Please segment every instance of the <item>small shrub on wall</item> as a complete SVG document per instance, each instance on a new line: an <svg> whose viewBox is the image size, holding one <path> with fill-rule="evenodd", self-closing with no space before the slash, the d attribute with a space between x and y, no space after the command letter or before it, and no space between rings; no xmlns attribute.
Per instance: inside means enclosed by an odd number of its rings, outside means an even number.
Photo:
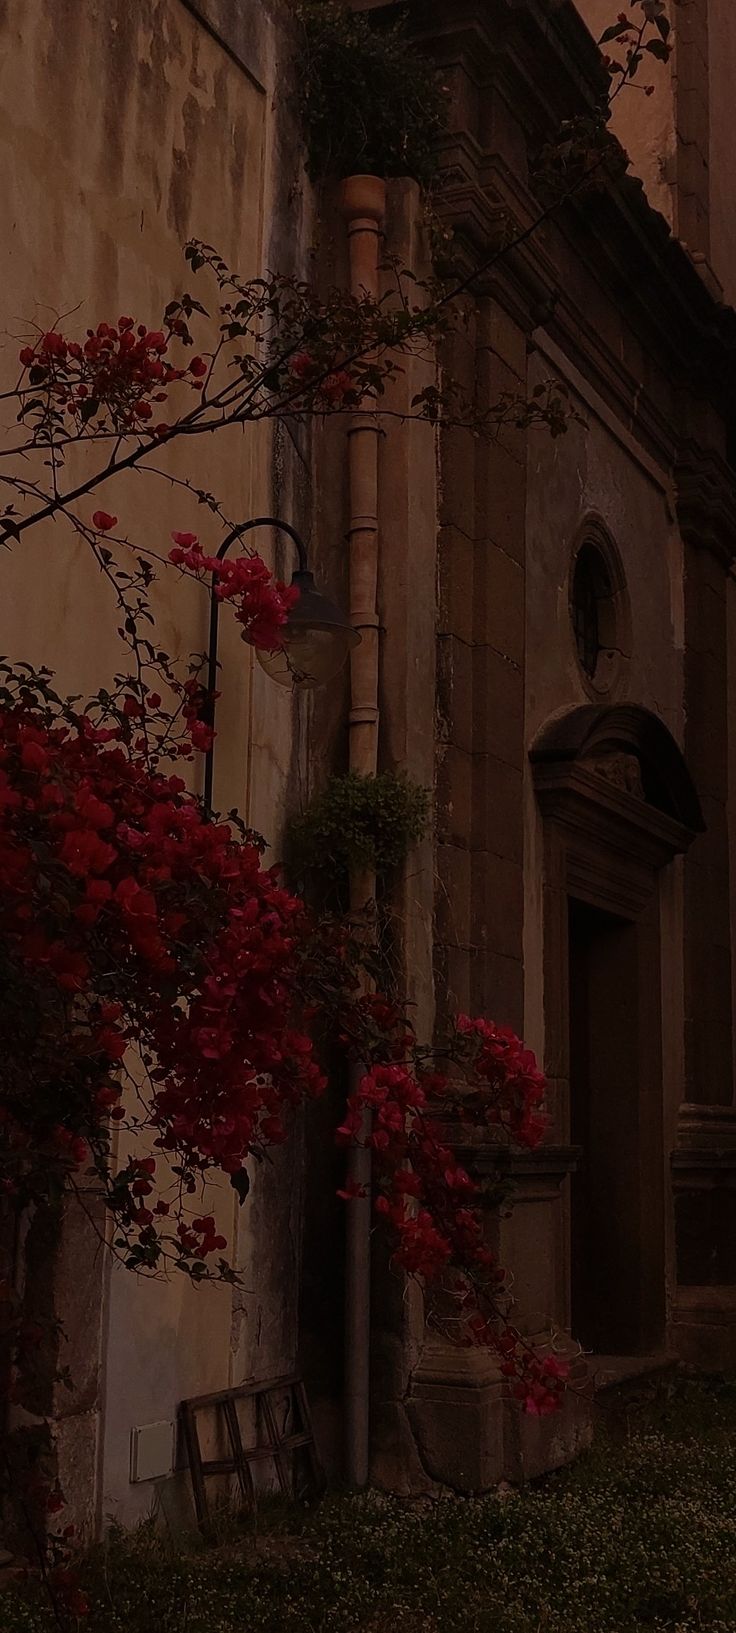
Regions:
<svg viewBox="0 0 736 1633"><path fill-rule="evenodd" d="M304 33L298 64L299 99L308 148L308 169L314 179L363 173L387 177L408 176L428 187L437 171L436 145L446 126L447 95L432 64L408 44L402 19L389 28L377 30L365 16L351 11L341 0L299 0L295 11Z"/></svg>
<svg viewBox="0 0 736 1633"><path fill-rule="evenodd" d="M386 771L372 777L354 772L330 778L323 791L317 795L305 812L291 819L287 832L287 854L290 871L300 882L320 881L343 887L353 869L371 869L383 881L403 863L409 848L423 837L429 821L429 792L401 773Z"/></svg>

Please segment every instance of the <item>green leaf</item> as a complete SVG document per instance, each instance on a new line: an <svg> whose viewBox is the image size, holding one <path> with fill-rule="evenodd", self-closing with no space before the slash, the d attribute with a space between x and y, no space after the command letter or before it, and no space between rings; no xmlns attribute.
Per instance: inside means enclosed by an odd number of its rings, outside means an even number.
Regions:
<svg viewBox="0 0 736 1633"><path fill-rule="evenodd" d="M250 1189L250 1180L246 1170L242 1168L231 1175L231 1185L238 1195L239 1205L242 1207L248 1197Z"/></svg>
<svg viewBox="0 0 736 1633"><path fill-rule="evenodd" d="M670 49L663 39L655 38L645 43L644 49L652 55L658 60L666 62L669 58L670 54Z"/></svg>
<svg viewBox="0 0 736 1633"><path fill-rule="evenodd" d="M625 21L615 23L607 28L600 37L598 44L602 45L612 40L617 38L626 31L631 25Z"/></svg>

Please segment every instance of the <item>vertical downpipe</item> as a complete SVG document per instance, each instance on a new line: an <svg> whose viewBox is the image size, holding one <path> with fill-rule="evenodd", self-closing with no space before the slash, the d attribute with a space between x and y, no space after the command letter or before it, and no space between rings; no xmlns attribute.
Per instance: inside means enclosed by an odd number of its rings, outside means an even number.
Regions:
<svg viewBox="0 0 736 1633"><path fill-rule="evenodd" d="M378 421L372 412L358 410L352 419L348 436L350 504L349 544L351 621L362 637L351 656L351 705L349 721L349 768L363 775L375 775L378 765L379 694L378 565ZM359 1489L367 1485L369 1472L371 1153L364 1142L371 1128L367 1113L361 1137L348 1152L348 1178L364 1188L367 1196L347 1204L345 1323L345 1471L348 1484ZM348 234L351 293L358 299L363 292L378 299L380 247L386 200L385 181L374 176L354 176L342 183L341 208ZM351 876L351 913L363 913L375 899L376 882L374 873L362 869ZM351 1070L351 1092L356 1088L363 1072L359 1064Z"/></svg>

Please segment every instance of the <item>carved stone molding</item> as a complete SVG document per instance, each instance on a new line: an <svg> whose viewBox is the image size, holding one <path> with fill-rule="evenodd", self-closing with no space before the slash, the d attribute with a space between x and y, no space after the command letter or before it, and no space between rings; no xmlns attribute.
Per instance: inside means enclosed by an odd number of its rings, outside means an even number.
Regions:
<svg viewBox="0 0 736 1633"><path fill-rule="evenodd" d="M589 768L614 787L625 793L631 794L641 800L645 799L641 765L636 754L620 751L611 751L589 761Z"/></svg>
<svg viewBox="0 0 736 1633"><path fill-rule="evenodd" d="M726 568L731 568L736 557L736 477L724 460L715 451L699 449L695 443L689 443L683 449L675 471L678 519L683 537L692 548L710 550Z"/></svg>
<svg viewBox="0 0 736 1633"><path fill-rule="evenodd" d="M598 845L602 851L617 852L649 868L658 869L665 866L674 856L687 850L694 837L694 831L666 813L660 811L637 795L616 785L592 767L583 764L568 768L537 765L534 776L535 787L540 808L545 816L566 829L578 832L588 843Z"/></svg>
<svg viewBox="0 0 736 1633"><path fill-rule="evenodd" d="M671 1159L675 1182L683 1183L688 1176L736 1170L736 1107L723 1105L687 1104L682 1105L679 1112L675 1147Z"/></svg>
<svg viewBox="0 0 736 1633"><path fill-rule="evenodd" d="M655 846L671 847L671 855L688 848L695 834L705 829L698 797L680 748L661 719L638 704L585 704L558 712L542 727L529 751L540 801L548 814L576 823L580 801L601 805L605 819L611 818L612 839L623 826L650 831ZM634 772L630 762L636 762L638 774Z"/></svg>

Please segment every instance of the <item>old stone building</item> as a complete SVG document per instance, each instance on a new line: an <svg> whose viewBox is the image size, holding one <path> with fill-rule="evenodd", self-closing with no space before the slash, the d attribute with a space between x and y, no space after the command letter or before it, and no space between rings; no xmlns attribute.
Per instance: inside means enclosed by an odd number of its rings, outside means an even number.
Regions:
<svg viewBox="0 0 736 1633"><path fill-rule="evenodd" d="M671 63L653 66L655 95L621 97L613 121L632 168L572 198L468 287L465 318L443 362L481 406L557 378L575 410L564 436L507 427L493 442L401 419L427 366L417 361L394 387L378 451L380 759L434 790L433 832L413 851L395 895L404 977L419 1029L430 1038L438 1015L458 1008L511 1023L537 1052L549 1077L551 1133L539 1152L511 1159L516 1207L487 1221L512 1272L520 1322L571 1349L576 1385L561 1416L540 1426L506 1402L497 1365L485 1352L455 1349L425 1326L420 1294L389 1271L380 1237L374 1237L370 1311L370 1450L373 1477L402 1491L437 1482L468 1492L563 1461L589 1432L588 1380L678 1356L717 1369L736 1361L736 1115L733 1102L735 739L733 723L736 514L733 371L736 348L736 184L730 159L730 88L736 69L736 21L727 0L679 0ZM334 191L308 182L292 95L299 42L286 0L8 0L2 14L3 329L11 335L39 308L156 312L182 281L180 245L192 235L214 244L246 275L268 267L348 281L347 225ZM344 1217L330 1132L343 1084L280 1158L258 1174L243 1214L223 1195L246 1292L144 1282L111 1267L85 1222L71 1213L61 1243L47 1244L32 1273L50 1280L68 1331L73 1392L54 1401L60 1473L89 1531L113 1516L130 1523L156 1504L178 1513L187 1487L174 1427L182 1398L303 1368L325 1461L334 1474L344 1467ZM510 218L521 235L540 215L531 162L562 122L590 110L605 83L594 36L611 18L603 0L426 0L408 7L418 46L436 60L451 91L450 127L441 155L441 207L465 271L488 262ZM345 762L349 679L309 699L278 693L224 633L218 804L235 805L278 847L282 819ZM275 514L300 525L329 590L347 605L347 424L213 443L207 481L238 515ZM1 649L54 666L73 690L91 689L109 662L111 630L96 581L49 537L4 565ZM394 180L369 226L409 266L427 268L423 206L414 183ZM203 608L160 606L171 648L203 641ZM147 523L169 536L172 496L166 487L148 501ZM132 511L138 489L125 477L114 502ZM29 601L23 585L42 570L46 593ZM374 0L377 24L395 8Z"/></svg>

